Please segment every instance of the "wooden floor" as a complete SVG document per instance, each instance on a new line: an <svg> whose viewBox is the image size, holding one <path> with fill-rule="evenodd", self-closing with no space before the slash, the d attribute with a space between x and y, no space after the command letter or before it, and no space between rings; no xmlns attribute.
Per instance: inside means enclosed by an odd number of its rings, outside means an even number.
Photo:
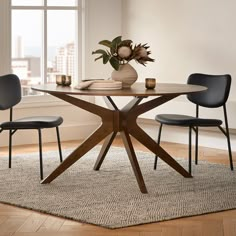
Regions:
<svg viewBox="0 0 236 236"><path fill-rule="evenodd" d="M224 236L236 236L236 210L228 211L217 213L168 221L137 226L114 230L110 230L100 227L76 222L48 215L3 204L0 204L0 236ZM227 151L205 148L200 148L200 159L221 163L228 164L228 155ZM162 145L168 152L174 156L183 156L185 159L187 155L187 149L186 145L166 143L162 143ZM28 153L38 151L37 146L33 145L29 146L24 146L14 147L14 153ZM64 149L74 147L80 142L78 141L62 143ZM54 150L57 146L54 143L50 144L44 144L44 151L49 150ZM0 156L7 155L7 148L1 148L0 152ZM146 150L141 145L135 142L135 149ZM119 138L114 141L114 145L121 146L121 142ZM235 161L235 152L233 155Z"/></svg>

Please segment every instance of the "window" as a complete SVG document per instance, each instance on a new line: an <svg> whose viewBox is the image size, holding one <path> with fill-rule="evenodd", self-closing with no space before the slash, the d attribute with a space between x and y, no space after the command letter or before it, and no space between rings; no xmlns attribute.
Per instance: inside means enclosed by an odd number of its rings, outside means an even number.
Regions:
<svg viewBox="0 0 236 236"><path fill-rule="evenodd" d="M11 47L11 64L12 72L18 75L21 81L22 87L22 92L23 96L36 95L41 94L29 89L32 85L36 84L51 83L55 83L56 74L72 75L72 81L82 75L81 57L82 39L82 0L11 0L11 36L12 40Z"/></svg>

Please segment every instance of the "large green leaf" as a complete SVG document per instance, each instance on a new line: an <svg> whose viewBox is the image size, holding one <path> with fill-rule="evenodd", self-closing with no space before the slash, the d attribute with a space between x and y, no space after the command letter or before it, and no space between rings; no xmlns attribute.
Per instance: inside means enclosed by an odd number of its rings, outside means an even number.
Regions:
<svg viewBox="0 0 236 236"><path fill-rule="evenodd" d="M119 60L115 57L111 57L109 61L112 67L116 70L120 69L119 68Z"/></svg>
<svg viewBox="0 0 236 236"><path fill-rule="evenodd" d="M120 43L122 40L121 41L122 36L117 36L119 37L114 38L111 43L112 45L116 44L116 45Z"/></svg>
<svg viewBox="0 0 236 236"><path fill-rule="evenodd" d="M108 53L104 50L100 49L97 50L92 52L92 54L103 54L103 55Z"/></svg>
<svg viewBox="0 0 236 236"><path fill-rule="evenodd" d="M117 53L117 47L111 47L110 50L110 54L113 55L116 53Z"/></svg>
<svg viewBox="0 0 236 236"><path fill-rule="evenodd" d="M103 56L103 64L105 64L109 61L110 57L109 55L105 54Z"/></svg>
<svg viewBox="0 0 236 236"><path fill-rule="evenodd" d="M107 40L103 40L98 43L101 45L103 45L108 47L111 48L111 41Z"/></svg>
<svg viewBox="0 0 236 236"><path fill-rule="evenodd" d="M113 54L117 53L117 49L119 44L123 41L121 39L122 37L123 36L119 36L115 38L114 38L111 43L111 49L110 47L111 54Z"/></svg>
<svg viewBox="0 0 236 236"><path fill-rule="evenodd" d="M96 58L95 57L95 61L99 60L99 59L103 58L103 55L100 56Z"/></svg>

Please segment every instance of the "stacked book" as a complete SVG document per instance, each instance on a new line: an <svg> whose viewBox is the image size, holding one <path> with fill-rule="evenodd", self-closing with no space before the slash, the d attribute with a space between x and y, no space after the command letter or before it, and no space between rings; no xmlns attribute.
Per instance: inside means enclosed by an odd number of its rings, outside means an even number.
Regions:
<svg viewBox="0 0 236 236"><path fill-rule="evenodd" d="M91 80L84 80L80 82L77 86L74 87L77 89L81 89L98 90L115 90L122 89L122 82L118 81L110 80L111 79L106 80L98 79L95 79Z"/></svg>

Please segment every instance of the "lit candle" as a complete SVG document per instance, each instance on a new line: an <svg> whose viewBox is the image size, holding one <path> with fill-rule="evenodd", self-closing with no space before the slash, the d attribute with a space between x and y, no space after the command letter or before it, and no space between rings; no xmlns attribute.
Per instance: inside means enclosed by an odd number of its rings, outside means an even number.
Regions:
<svg viewBox="0 0 236 236"><path fill-rule="evenodd" d="M146 78L145 81L145 87L148 89L154 89L156 85L156 79L154 78Z"/></svg>
<svg viewBox="0 0 236 236"><path fill-rule="evenodd" d="M71 84L71 76L63 75L56 75L56 84L59 85L66 86L70 86Z"/></svg>

